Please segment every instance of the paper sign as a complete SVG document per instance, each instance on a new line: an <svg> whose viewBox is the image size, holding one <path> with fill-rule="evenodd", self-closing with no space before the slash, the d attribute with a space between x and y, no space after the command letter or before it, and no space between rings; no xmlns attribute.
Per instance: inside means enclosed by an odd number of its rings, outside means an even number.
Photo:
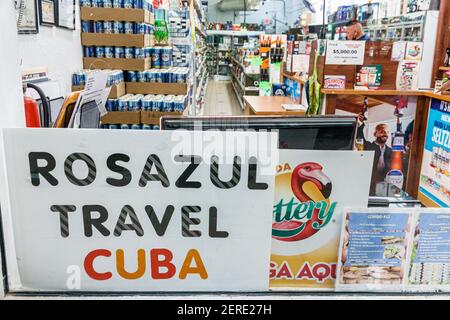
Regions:
<svg viewBox="0 0 450 320"><path fill-rule="evenodd" d="M338 271L337 290L342 291L401 291L407 272L407 258L409 247L409 239L412 220L412 215L411 211L392 210L364 209L362 210L347 210L342 228L342 232L340 253Z"/></svg>
<svg viewBox="0 0 450 320"><path fill-rule="evenodd" d="M450 133L450 104L444 101L432 99L430 107L427 130L425 140L425 145L421 170L419 192L431 202L433 206L450 207L450 145L449 141Z"/></svg>
<svg viewBox="0 0 450 320"><path fill-rule="evenodd" d="M334 290L338 255L339 240L344 207L351 204L367 205L368 201L369 188L374 152L280 150L280 157L275 184L275 199L273 209L272 244L272 253L270 269L270 287L284 289L289 288L299 290ZM284 141L279 142L284 146Z"/></svg>
<svg viewBox="0 0 450 320"><path fill-rule="evenodd" d="M2 204L3 225L14 228L5 230L9 287L12 292L26 291L267 291L269 266L274 180L273 171L277 156L277 134L273 133L128 131L113 130L27 129L5 129L3 133L5 166L9 199Z"/></svg>
<svg viewBox="0 0 450 320"><path fill-rule="evenodd" d="M327 45L326 64L331 65L364 65L365 47L366 41L336 41L328 40Z"/></svg>
<svg viewBox="0 0 450 320"><path fill-rule="evenodd" d="M423 52L423 42L408 42L406 47L406 51L405 60L416 60L420 61L422 60Z"/></svg>
<svg viewBox="0 0 450 320"><path fill-rule="evenodd" d="M401 61L405 58L406 48L406 44L408 44L404 41L393 42L391 61Z"/></svg>

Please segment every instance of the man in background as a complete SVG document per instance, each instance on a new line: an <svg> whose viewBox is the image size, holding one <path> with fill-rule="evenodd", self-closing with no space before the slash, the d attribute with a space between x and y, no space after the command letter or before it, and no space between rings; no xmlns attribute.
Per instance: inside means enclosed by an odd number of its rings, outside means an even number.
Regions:
<svg viewBox="0 0 450 320"><path fill-rule="evenodd" d="M374 161L372 171L372 178L371 182L370 195L375 195L376 191L376 187L377 183L384 182L387 174L390 168L392 157L392 149L388 146L386 144L389 138L389 127L385 124L379 124L376 126L374 134L375 140L372 142L367 141L364 136L364 129L365 125L363 121L363 115L360 115L359 118L361 124L358 128L358 136L363 138L364 142L364 150L369 151L375 151Z"/></svg>
<svg viewBox="0 0 450 320"><path fill-rule="evenodd" d="M366 34L365 34L361 23L357 20L355 20L348 22L346 26L347 34L347 39L349 40L366 41L370 41L370 37Z"/></svg>

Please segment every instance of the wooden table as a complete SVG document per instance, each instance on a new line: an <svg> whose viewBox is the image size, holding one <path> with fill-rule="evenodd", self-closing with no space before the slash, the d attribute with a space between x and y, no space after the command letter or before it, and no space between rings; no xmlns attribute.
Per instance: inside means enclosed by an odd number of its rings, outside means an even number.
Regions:
<svg viewBox="0 0 450 320"><path fill-rule="evenodd" d="M281 96L244 96L245 108L245 114L248 115L293 115L297 116L301 115L305 115L305 111L287 111L282 108L282 104L291 104L293 103L289 97Z"/></svg>

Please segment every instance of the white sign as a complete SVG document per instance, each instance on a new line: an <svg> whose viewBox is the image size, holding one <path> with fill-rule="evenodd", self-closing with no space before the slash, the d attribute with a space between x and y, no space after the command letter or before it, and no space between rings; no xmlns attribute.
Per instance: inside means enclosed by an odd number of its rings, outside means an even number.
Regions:
<svg viewBox="0 0 450 320"><path fill-rule="evenodd" d="M366 41L334 41L328 40L327 45L326 64L331 65L364 65L365 47Z"/></svg>
<svg viewBox="0 0 450 320"><path fill-rule="evenodd" d="M266 291L268 286L274 182L274 169L277 159L277 133L202 132L100 131L96 130L4 129L4 150L9 198L1 208L5 225L14 227L5 230L9 284L11 291L164 291Z"/></svg>

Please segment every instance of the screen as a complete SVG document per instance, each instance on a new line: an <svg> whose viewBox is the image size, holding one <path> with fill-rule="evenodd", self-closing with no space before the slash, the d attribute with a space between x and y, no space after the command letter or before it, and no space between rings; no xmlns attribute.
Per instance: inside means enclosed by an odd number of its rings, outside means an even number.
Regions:
<svg viewBox="0 0 450 320"><path fill-rule="evenodd" d="M201 131L212 130L234 130L275 131L279 132L279 149L285 149L308 150L353 150L357 123L356 117L333 117L322 116L320 117L161 117L161 126L162 130L175 130L180 129Z"/></svg>

